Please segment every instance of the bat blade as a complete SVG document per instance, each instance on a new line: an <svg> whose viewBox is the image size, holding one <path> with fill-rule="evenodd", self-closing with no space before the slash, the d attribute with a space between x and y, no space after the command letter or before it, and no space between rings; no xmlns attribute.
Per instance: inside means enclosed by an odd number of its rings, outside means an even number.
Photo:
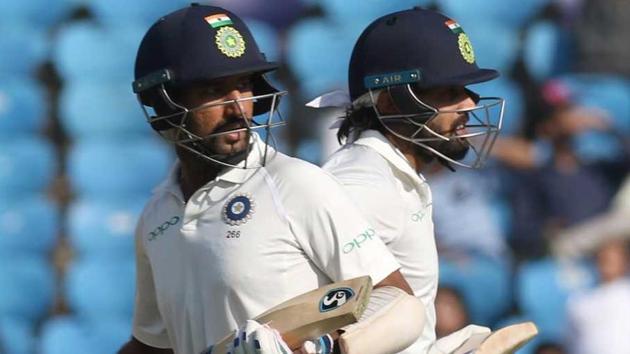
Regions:
<svg viewBox="0 0 630 354"><path fill-rule="evenodd" d="M490 333L485 333L472 336L451 353L454 354L511 354L513 353L532 339L538 334L538 330L536 326L533 322L522 322L503 327Z"/></svg>
<svg viewBox="0 0 630 354"><path fill-rule="evenodd" d="M538 330L536 326L533 322L523 322L501 328L495 331L487 338L484 341L475 352L477 354L511 354L531 340L538 334Z"/></svg>
<svg viewBox="0 0 630 354"><path fill-rule="evenodd" d="M291 349L297 349L307 340L313 339L358 321L368 302L372 287L370 276L363 276L326 285L290 299L266 311L262 314L254 318L257 322L267 324L278 331L284 340ZM225 354L227 344L235 338L232 333L213 345L212 354Z"/></svg>

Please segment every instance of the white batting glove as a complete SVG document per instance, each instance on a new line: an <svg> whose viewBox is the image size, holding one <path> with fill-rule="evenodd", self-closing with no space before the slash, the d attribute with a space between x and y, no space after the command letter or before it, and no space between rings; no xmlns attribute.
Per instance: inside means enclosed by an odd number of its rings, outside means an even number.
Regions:
<svg viewBox="0 0 630 354"><path fill-rule="evenodd" d="M230 354L292 354L291 350L281 337L278 331L266 325L261 324L253 320L248 320L237 332L234 341L228 346L227 353Z"/></svg>
<svg viewBox="0 0 630 354"><path fill-rule="evenodd" d="M333 352L334 342L332 336L327 334L323 336L316 339L307 341L303 343L302 347L293 354L329 354Z"/></svg>

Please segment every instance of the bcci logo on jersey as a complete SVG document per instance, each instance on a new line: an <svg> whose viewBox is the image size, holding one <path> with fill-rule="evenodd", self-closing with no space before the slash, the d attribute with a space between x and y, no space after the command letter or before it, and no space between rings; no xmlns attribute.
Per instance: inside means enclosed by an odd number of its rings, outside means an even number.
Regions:
<svg viewBox="0 0 630 354"><path fill-rule="evenodd" d="M226 223L233 226L237 226L246 223L250 219L255 210L255 204L250 194L246 193L240 193L230 198L223 208L223 218Z"/></svg>
<svg viewBox="0 0 630 354"><path fill-rule="evenodd" d="M333 310L342 306L354 296L354 291L350 288L345 287L343 288L339 288L333 289L329 291L324 295L320 301L319 308L320 312L325 312Z"/></svg>

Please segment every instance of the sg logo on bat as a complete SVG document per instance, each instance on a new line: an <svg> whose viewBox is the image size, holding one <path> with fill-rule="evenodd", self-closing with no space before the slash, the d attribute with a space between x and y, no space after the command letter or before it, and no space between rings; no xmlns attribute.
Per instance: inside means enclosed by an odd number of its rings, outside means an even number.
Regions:
<svg viewBox="0 0 630 354"><path fill-rule="evenodd" d="M320 302L319 307L320 312L325 312L333 310L342 306L354 296L354 291L350 288L345 287L343 288L336 288L329 291L323 296Z"/></svg>

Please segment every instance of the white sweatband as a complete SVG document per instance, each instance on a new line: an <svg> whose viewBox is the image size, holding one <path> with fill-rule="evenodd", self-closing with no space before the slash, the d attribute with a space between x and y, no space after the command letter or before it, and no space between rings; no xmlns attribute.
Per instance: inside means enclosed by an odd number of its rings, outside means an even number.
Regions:
<svg viewBox="0 0 630 354"><path fill-rule="evenodd" d="M422 332L425 320L425 308L422 302L415 297L396 287L386 286L373 289L366 309L357 323L342 328L343 332L339 338L338 343L343 354L387 354L400 352L415 342Z"/></svg>

